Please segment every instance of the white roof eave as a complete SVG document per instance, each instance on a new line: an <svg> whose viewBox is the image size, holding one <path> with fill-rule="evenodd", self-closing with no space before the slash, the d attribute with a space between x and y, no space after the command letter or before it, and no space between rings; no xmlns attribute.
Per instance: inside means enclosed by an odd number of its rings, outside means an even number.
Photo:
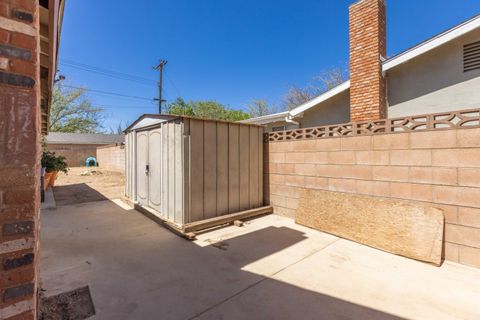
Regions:
<svg viewBox="0 0 480 320"><path fill-rule="evenodd" d="M420 44L415 47L387 60L383 64L383 72L386 72L391 69L417 57L427 52L453 40L470 32L480 28L480 15L478 15L473 18L450 29ZM291 110L289 115L292 117L296 117L303 112L325 101L350 88L350 81L347 81L342 84L307 102L294 109Z"/></svg>
<svg viewBox="0 0 480 320"><path fill-rule="evenodd" d="M383 71L385 72L414 58L440 46L451 41L472 31L480 27L480 15L479 15L451 29L440 34L435 37L424 42L415 47L400 54L388 60L383 63Z"/></svg>
<svg viewBox="0 0 480 320"><path fill-rule="evenodd" d="M350 80L347 81L328 91L305 103L291 110L289 114L291 117L295 117L301 114L305 111L319 104L320 103L325 101L350 88Z"/></svg>
<svg viewBox="0 0 480 320"><path fill-rule="evenodd" d="M282 112L268 115L244 120L238 121L239 123L256 124L261 125L271 123L277 121L284 121L286 116L288 116L289 112L285 111L286 112Z"/></svg>
<svg viewBox="0 0 480 320"><path fill-rule="evenodd" d="M419 56L429 51L470 32L480 27L480 15L478 15L473 18L450 29L420 44L415 47L387 60L383 64L383 72L386 72L391 69ZM295 108L289 112L285 112L239 121L244 123L265 124L280 120L293 119L302 116L305 111L349 89L350 87L350 79L334 88Z"/></svg>

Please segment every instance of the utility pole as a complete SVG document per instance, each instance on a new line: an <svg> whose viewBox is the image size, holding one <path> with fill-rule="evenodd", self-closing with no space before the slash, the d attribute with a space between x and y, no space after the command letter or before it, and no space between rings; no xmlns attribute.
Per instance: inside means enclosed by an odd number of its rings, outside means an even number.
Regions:
<svg viewBox="0 0 480 320"><path fill-rule="evenodd" d="M159 91L158 95L158 99L154 99L157 100L158 100L158 104L159 114L162 114L162 104L165 100L162 99L162 90L163 72L163 68L167 63L167 61L165 60L160 60L159 64L155 67L153 68L158 71L159 71L159 75L158 90Z"/></svg>

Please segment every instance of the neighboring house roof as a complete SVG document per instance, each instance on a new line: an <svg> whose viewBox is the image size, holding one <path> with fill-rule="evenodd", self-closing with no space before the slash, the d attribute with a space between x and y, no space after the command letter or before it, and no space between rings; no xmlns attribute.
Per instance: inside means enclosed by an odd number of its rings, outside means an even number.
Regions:
<svg viewBox="0 0 480 320"><path fill-rule="evenodd" d="M124 134L93 134L73 133L51 132L46 136L46 143L49 144L107 144L124 143Z"/></svg>
<svg viewBox="0 0 480 320"><path fill-rule="evenodd" d="M449 42L479 28L480 28L480 15L476 15L476 16L446 31L423 42L418 45L407 50L383 62L383 71L386 72L423 54ZM302 115L307 110L349 89L350 87L350 80L348 80L334 88L293 109L286 115L286 118L294 118ZM256 123L258 118L252 118L244 121L250 123ZM274 121L269 121L262 124L268 123Z"/></svg>

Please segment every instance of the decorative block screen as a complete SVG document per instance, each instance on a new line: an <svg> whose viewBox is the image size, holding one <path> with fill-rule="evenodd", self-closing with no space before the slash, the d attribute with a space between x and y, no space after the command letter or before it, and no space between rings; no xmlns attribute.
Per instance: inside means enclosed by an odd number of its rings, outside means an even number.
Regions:
<svg viewBox="0 0 480 320"><path fill-rule="evenodd" d="M411 116L407 117L358 122L317 127L296 129L284 131L271 132L265 134L265 142L272 141L283 141L326 138L349 136L354 136L369 135L390 133L435 130L440 130L466 127L470 128L475 127L480 127L480 109L469 109L464 110L431 114Z"/></svg>

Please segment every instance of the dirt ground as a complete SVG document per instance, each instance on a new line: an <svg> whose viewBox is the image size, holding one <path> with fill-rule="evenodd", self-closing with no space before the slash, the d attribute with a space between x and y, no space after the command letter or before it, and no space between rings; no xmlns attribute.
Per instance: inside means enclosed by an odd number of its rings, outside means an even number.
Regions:
<svg viewBox="0 0 480 320"><path fill-rule="evenodd" d="M121 172L104 170L96 168L90 169L83 167L76 167L70 169L68 174L59 173L58 177L55 183L54 191L55 199L57 206L96 201L120 198L124 196L125 175Z"/></svg>

